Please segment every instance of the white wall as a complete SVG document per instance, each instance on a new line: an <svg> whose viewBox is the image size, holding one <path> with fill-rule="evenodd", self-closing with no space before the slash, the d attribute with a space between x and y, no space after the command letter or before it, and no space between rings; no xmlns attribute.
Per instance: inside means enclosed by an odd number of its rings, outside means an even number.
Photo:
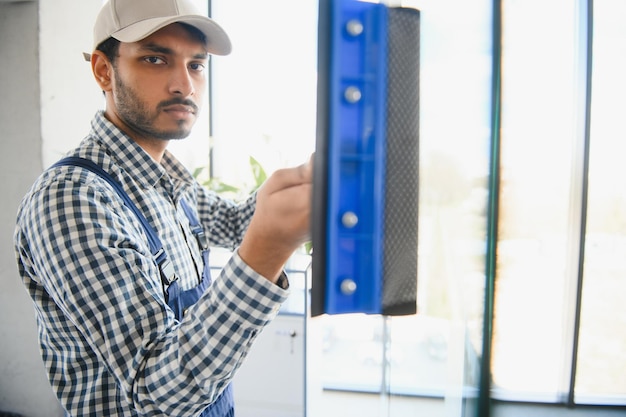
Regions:
<svg viewBox="0 0 626 417"><path fill-rule="evenodd" d="M46 380L38 351L33 310L25 291L18 278L13 252L12 237L16 209L20 199L41 168L41 142L40 131L38 59L38 22L36 2L3 3L0 7L0 86L3 98L0 102L0 121L4 150L0 154L2 206L0 213L0 316L0 410L18 412L30 416L53 416L61 414Z"/></svg>
<svg viewBox="0 0 626 417"><path fill-rule="evenodd" d="M41 170L51 162L54 155L76 144L85 135L89 120L99 105L100 97L91 80L89 66L79 54L90 45L91 22L101 4L100 0L39 0L41 1L0 2L0 89L2 96L0 103L0 128L3 150L0 155L2 207L0 214L0 411L10 411L30 417L47 417L62 416L63 412L49 386L39 353L33 307L19 278L15 262L12 239L16 210L20 200ZM84 18L76 19L77 14Z"/></svg>
<svg viewBox="0 0 626 417"><path fill-rule="evenodd" d="M49 166L77 144L88 132L90 127L89 122L96 111L104 107L104 100L101 92L93 79L89 63L83 59L82 52L91 52L93 22L102 4L102 0L39 0L40 46L39 50L40 70L42 157L43 167Z"/></svg>

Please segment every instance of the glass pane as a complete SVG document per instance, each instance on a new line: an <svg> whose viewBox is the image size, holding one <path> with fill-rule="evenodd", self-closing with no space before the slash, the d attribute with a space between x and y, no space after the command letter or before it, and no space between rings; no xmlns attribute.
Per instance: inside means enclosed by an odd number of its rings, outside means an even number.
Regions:
<svg viewBox="0 0 626 417"><path fill-rule="evenodd" d="M571 308L569 289L575 277L570 266L578 261L569 254L569 245L576 242L580 222L574 209L581 205L572 189L579 185L572 183L573 159L577 154L578 101L576 85L577 79L577 25L575 3L568 0L508 0L503 2L502 117L501 175L498 253L492 367L495 396L554 401L565 387L564 381L570 365L567 353L571 348L569 312Z"/></svg>
<svg viewBox="0 0 626 417"><path fill-rule="evenodd" d="M474 415L469 409L465 413L463 396L476 394L482 338L482 322L484 282L487 184L489 161L491 71L491 2L437 1L402 1L402 6L415 8L421 11L420 90L420 178L418 265L418 315L394 317L355 315L315 317L308 324L309 339L313 345L307 355L312 366L307 369L308 399L309 411L312 416L340 416L349 408L351 414L365 417L423 415L434 417ZM324 342L316 346L316 333ZM313 388L323 385L323 394Z"/></svg>
<svg viewBox="0 0 626 417"><path fill-rule="evenodd" d="M383 324L381 316L369 316L361 314L347 314L334 316L322 316L319 320L324 322L324 331L322 343L323 353L321 364L322 384L325 390L340 390L375 393L379 393L381 389L381 370L383 354Z"/></svg>
<svg viewBox="0 0 626 417"><path fill-rule="evenodd" d="M621 0L595 0L594 5L593 81L589 187L589 205L585 251L583 297L575 393L577 402L626 404L626 305L624 298L626 291L626 167L623 160L626 153L626 130L623 101L626 96L626 33L626 4Z"/></svg>
<svg viewBox="0 0 626 417"><path fill-rule="evenodd" d="M229 34L233 45L233 52L227 57L212 57L212 119L213 175L230 184L245 184L250 182L249 156L253 156L268 173L287 166L298 165L306 161L314 149L315 142L317 61L317 0L298 0L297 8L292 0L259 1L255 0L211 0L212 14Z"/></svg>
<svg viewBox="0 0 626 417"><path fill-rule="evenodd" d="M479 360L482 354L482 330L485 272L487 182L489 165L490 113L492 49L492 1L434 1L404 1L403 5L418 8L421 12L420 125L420 182L418 258L418 315L392 318L390 322L390 360L389 381L391 394L445 397L445 410L436 415L454 416L474 415L470 407L463 413L464 396L475 396L478 385ZM395 412L403 401L402 397L391 397L390 410ZM423 410L414 406L394 415L414 415Z"/></svg>
<svg viewBox="0 0 626 417"><path fill-rule="evenodd" d="M306 350L307 415L331 417L348 414L366 417L421 415L444 417L468 415L462 411L464 394L475 391L481 353L487 182L489 159L491 64L491 1L437 0L404 1L403 6L419 8L422 13L421 80L419 269L418 273L419 315L387 319L380 316L353 315L316 317L306 323ZM261 2L254 0L212 0L212 13L231 35L234 45L232 56L212 58L213 72L213 172L225 182L240 184L249 172L248 155L256 156L268 171L289 163L300 163L312 149L315 133L316 77L317 1L298 1L298 7L290 0L272 0ZM268 364L280 363L280 359L268 358ZM386 402L384 392L392 393ZM282 381L294 385L301 381Z"/></svg>

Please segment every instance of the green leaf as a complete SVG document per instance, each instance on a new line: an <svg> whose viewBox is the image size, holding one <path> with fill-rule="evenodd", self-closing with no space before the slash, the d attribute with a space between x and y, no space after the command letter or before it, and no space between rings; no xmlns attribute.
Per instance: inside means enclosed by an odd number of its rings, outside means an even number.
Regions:
<svg viewBox="0 0 626 417"><path fill-rule="evenodd" d="M304 245L305 252L310 255L313 253L313 246L311 241L307 242Z"/></svg>
<svg viewBox="0 0 626 417"><path fill-rule="evenodd" d="M207 168L205 167L199 167L194 170L192 174L194 178L198 178L201 173Z"/></svg>
<svg viewBox="0 0 626 417"><path fill-rule="evenodd" d="M254 179L255 183L255 187L252 191L256 190L264 183L267 178L266 172L261 165L254 157L250 156L249 161Z"/></svg>
<svg viewBox="0 0 626 417"><path fill-rule="evenodd" d="M239 193L241 190L240 188L220 181L216 179L212 179L209 183L208 185L210 189L218 193L229 192L235 193Z"/></svg>

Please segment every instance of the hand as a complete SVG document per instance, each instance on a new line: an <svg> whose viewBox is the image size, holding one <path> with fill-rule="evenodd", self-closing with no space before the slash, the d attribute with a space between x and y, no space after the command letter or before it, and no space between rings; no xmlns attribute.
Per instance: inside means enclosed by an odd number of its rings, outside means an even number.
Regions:
<svg viewBox="0 0 626 417"><path fill-rule="evenodd" d="M297 167L278 170L266 180L257 193L256 209L239 250L239 254L244 261L257 272L273 282L276 281L285 263L297 248L309 240L310 228L313 156L312 154L308 162Z"/></svg>

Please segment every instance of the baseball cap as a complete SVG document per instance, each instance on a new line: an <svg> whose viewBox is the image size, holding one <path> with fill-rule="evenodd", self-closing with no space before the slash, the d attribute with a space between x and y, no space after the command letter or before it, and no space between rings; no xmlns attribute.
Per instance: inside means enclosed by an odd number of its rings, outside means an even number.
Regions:
<svg viewBox="0 0 626 417"><path fill-rule="evenodd" d="M228 55L231 51L231 42L226 32L212 19L200 13L191 0L109 0L102 8L99 13L94 26L94 40L93 49L95 50L100 43L111 37L123 42L131 43L141 40L167 25L178 22L188 24L197 28L206 36L208 52L217 55Z"/></svg>

